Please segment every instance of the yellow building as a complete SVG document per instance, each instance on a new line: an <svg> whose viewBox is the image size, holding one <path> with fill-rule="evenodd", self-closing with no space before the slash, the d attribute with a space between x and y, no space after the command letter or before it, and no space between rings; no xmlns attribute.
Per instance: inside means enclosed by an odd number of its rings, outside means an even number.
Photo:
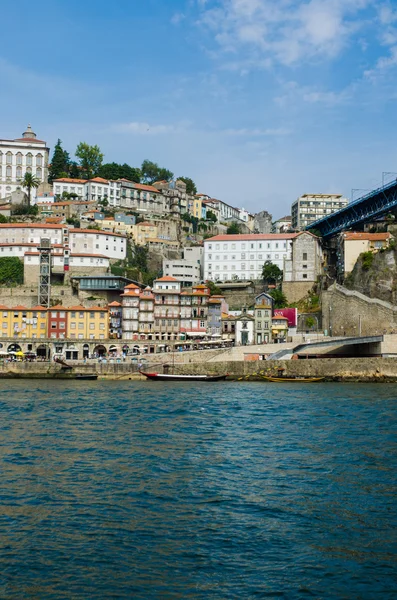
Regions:
<svg viewBox="0 0 397 600"><path fill-rule="evenodd" d="M22 339L27 338L47 338L47 308L40 306L30 308L20 305L13 307L8 307L4 305L0 305L0 325L1 337L8 338Z"/></svg>
<svg viewBox="0 0 397 600"><path fill-rule="evenodd" d="M193 201L193 216L199 219L203 218L202 217L202 200L199 198L194 198Z"/></svg>
<svg viewBox="0 0 397 600"><path fill-rule="evenodd" d="M158 239L158 230L157 226L149 222L146 221L132 226L132 236L134 241L136 245L144 245L150 241Z"/></svg>
<svg viewBox="0 0 397 600"><path fill-rule="evenodd" d="M109 335L109 323L108 308L96 306L87 308L79 305L66 308L67 313L67 332L66 337L70 339L107 339Z"/></svg>

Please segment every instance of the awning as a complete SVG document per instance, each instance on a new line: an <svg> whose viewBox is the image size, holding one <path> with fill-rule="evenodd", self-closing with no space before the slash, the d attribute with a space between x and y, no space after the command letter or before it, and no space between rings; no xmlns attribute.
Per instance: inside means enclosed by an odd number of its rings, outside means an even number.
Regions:
<svg viewBox="0 0 397 600"><path fill-rule="evenodd" d="M203 337L207 335L207 333L205 332L186 332L186 335L192 337Z"/></svg>

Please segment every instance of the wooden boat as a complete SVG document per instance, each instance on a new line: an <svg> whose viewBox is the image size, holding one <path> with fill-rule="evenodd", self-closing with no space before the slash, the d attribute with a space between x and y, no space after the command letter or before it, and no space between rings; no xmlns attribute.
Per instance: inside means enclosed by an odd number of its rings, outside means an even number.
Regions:
<svg viewBox="0 0 397 600"><path fill-rule="evenodd" d="M96 380L98 379L98 375L96 374L76 374L74 378L74 379L79 380Z"/></svg>
<svg viewBox="0 0 397 600"><path fill-rule="evenodd" d="M151 373L147 373L142 371L138 371L148 379L158 381L200 381L211 382L223 380L227 379L227 374L221 375L185 375L171 374Z"/></svg>
<svg viewBox="0 0 397 600"><path fill-rule="evenodd" d="M312 383L319 382L324 380L324 377L281 377L263 376L263 379L270 382L280 382L303 383Z"/></svg>

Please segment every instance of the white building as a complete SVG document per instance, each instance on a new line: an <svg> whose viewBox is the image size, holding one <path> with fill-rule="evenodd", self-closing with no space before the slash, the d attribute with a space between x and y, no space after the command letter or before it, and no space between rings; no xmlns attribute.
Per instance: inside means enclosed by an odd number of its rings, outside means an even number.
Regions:
<svg viewBox="0 0 397 600"><path fill-rule="evenodd" d="M163 259L163 275L175 278L183 286L191 286L201 281L201 272L200 263L194 260L180 259L171 260L167 259Z"/></svg>
<svg viewBox="0 0 397 600"><path fill-rule="evenodd" d="M68 228L61 225L51 224L13 223L9 223L7 224L0 224L0 245L9 244L34 244L35 246L39 245L41 238L47 238L51 240L51 245L64 244L64 236L68 237Z"/></svg>
<svg viewBox="0 0 397 600"><path fill-rule="evenodd" d="M273 222L272 227L272 233L284 233L290 231L292 228L292 217L290 216L285 216Z"/></svg>
<svg viewBox="0 0 397 600"><path fill-rule="evenodd" d="M11 140L0 139L0 199L8 197L11 193L21 187L22 180L27 172L31 173L42 183L47 182L48 174L48 165L49 149L45 141L39 140L29 124L26 130L22 135L22 138ZM34 199L36 195L36 190L32 187L31 194L31 199Z"/></svg>
<svg viewBox="0 0 397 600"><path fill-rule="evenodd" d="M124 235L102 231L86 229L70 229L70 236L69 243L72 253L83 253L100 254L115 260L125 260L127 249L127 239Z"/></svg>
<svg viewBox="0 0 397 600"><path fill-rule="evenodd" d="M302 230L314 222L340 210L348 204L348 200L340 194L304 194L295 201L292 205L292 228Z"/></svg>
<svg viewBox="0 0 397 600"><path fill-rule="evenodd" d="M53 193L59 198L64 193L72 194L76 194L79 199L86 199L86 188L87 180L83 179L73 178L62 178L53 180Z"/></svg>
<svg viewBox="0 0 397 600"><path fill-rule="evenodd" d="M298 234L238 234L234 235L220 235L204 240L204 279L216 281L245 280L255 280L261 278L263 265L267 260L277 265L282 270L284 266L284 260L291 258L291 251L292 241Z"/></svg>
<svg viewBox="0 0 397 600"><path fill-rule="evenodd" d="M9 223L7 224L0 224L0 252L2 247L27 247L31 250L39 245L42 238L49 238L53 247L69 248L72 254L80 254L101 255L114 260L125 260L127 243L125 235L89 229L70 229L66 226L53 224Z"/></svg>

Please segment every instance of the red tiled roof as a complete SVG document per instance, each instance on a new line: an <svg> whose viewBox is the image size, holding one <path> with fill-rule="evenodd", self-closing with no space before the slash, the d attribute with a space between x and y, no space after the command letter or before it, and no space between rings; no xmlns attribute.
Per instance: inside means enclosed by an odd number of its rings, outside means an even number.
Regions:
<svg viewBox="0 0 397 600"><path fill-rule="evenodd" d="M118 301L114 301L111 303L107 305L110 307L120 307L122 306L121 303L117 302Z"/></svg>
<svg viewBox="0 0 397 600"><path fill-rule="evenodd" d="M27 137L23 138L17 138L12 141L30 142L38 143L42 143L46 144L46 142L45 141L34 138L30 138Z"/></svg>
<svg viewBox="0 0 397 600"><path fill-rule="evenodd" d="M33 307L29 310L36 311L47 311L47 308L40 305L38 305Z"/></svg>
<svg viewBox="0 0 397 600"><path fill-rule="evenodd" d="M355 232L343 232L344 239L350 241L357 240L380 241L387 241L390 237L390 233L386 232L387 233L377 233Z"/></svg>
<svg viewBox="0 0 397 600"><path fill-rule="evenodd" d="M91 182L93 182L107 184L110 182L108 180L100 177L96 177L88 181Z"/></svg>
<svg viewBox="0 0 397 600"><path fill-rule="evenodd" d="M82 233L99 234L111 236L113 236L125 238L126 236L122 235L122 234L105 231L93 229L77 229L71 228L70 231L72 233Z"/></svg>
<svg viewBox="0 0 397 600"><path fill-rule="evenodd" d="M132 283L128 285L123 289L140 289L140 287Z"/></svg>
<svg viewBox="0 0 397 600"><path fill-rule="evenodd" d="M139 190L146 191L150 191L158 194L159 192L159 190L155 187L150 185L140 184L134 183L134 188Z"/></svg>
<svg viewBox="0 0 397 600"><path fill-rule="evenodd" d="M40 224L34 223L9 223L5 224L0 224L0 228L11 228L40 229L57 229L61 230L62 226L57 225L38 223Z"/></svg>
<svg viewBox="0 0 397 600"><path fill-rule="evenodd" d="M72 178L61 178L53 180L53 183L61 182L62 183L74 183L78 184L78 183L82 184L87 182L87 180L86 179Z"/></svg>
<svg viewBox="0 0 397 600"><path fill-rule="evenodd" d="M170 276L164 276L160 278L155 281L168 281L177 282L178 280Z"/></svg>

